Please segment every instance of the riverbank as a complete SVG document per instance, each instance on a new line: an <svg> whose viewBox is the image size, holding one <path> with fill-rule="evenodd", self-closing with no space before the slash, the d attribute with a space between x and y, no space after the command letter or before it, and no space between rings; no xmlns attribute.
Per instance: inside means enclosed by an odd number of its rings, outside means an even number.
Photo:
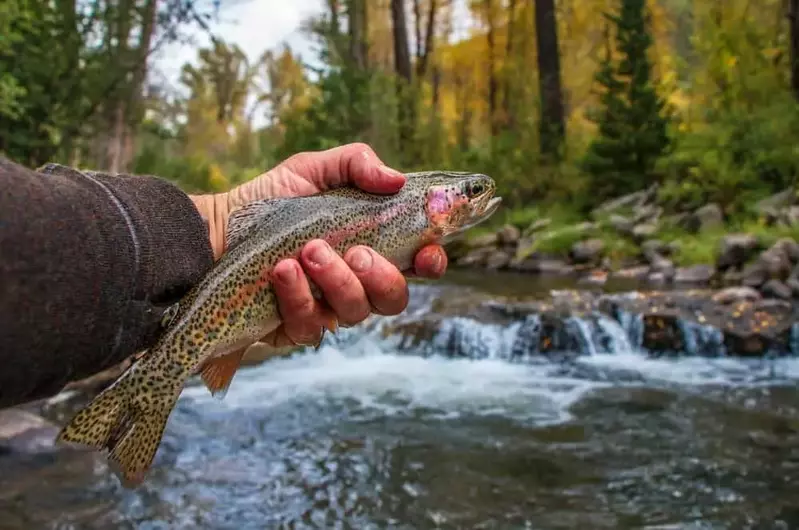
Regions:
<svg viewBox="0 0 799 530"><path fill-rule="evenodd" d="M727 219L719 206L711 203L695 209L668 212L657 201L657 186L610 201L593 210L586 219L559 219L544 212L530 221L509 223L496 230L478 232L447 247L453 268L500 271L505 270L559 278L573 278L579 285L601 287L614 280L634 281L648 288L741 286L757 290L763 297L790 300L799 298L799 205L796 192L790 189L756 203L747 218L736 220Z"/></svg>

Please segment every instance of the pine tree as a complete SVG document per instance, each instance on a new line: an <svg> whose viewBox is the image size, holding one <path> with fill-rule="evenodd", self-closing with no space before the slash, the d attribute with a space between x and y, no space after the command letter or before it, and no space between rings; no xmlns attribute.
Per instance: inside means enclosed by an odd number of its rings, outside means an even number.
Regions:
<svg viewBox="0 0 799 530"><path fill-rule="evenodd" d="M609 38L606 48L606 54L595 77L596 82L604 88L599 112L588 116L598 124L598 134L590 146L583 161L583 168L595 177L597 197L602 198L612 195L632 192L646 187L657 160L669 150L670 142L667 132L668 119L665 101L659 96L652 80L652 66L647 54L653 42L649 28L649 18L646 12L646 0L621 0L620 15L605 14L616 29L616 45L620 55L618 64L613 63Z"/></svg>

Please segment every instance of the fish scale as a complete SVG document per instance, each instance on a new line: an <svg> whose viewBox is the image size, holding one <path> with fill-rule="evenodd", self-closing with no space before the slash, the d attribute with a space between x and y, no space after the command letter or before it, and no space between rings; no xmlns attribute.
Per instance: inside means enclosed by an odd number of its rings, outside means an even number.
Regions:
<svg viewBox="0 0 799 530"><path fill-rule="evenodd" d="M368 245L403 271L409 269L418 250L429 243L442 244L494 214L501 200L494 197L495 183L490 177L475 173L436 171L407 174L407 184L394 195L375 195L349 186L310 196L256 201L230 214L226 252L198 284L165 315L163 332L154 345L114 382L69 421L58 435L58 441L76 443L107 451L111 468L127 488L142 483L158 448L169 417L187 380L198 372L207 388L214 394L225 394L248 346L280 327L281 318L271 276L274 266L282 259L298 256L302 248L313 239L325 239L340 256L355 245ZM308 279L315 296L321 297L321 290Z"/></svg>

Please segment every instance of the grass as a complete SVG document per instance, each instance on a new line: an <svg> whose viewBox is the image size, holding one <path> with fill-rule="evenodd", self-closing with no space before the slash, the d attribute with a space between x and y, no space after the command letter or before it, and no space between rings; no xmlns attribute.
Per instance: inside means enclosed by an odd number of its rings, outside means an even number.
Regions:
<svg viewBox="0 0 799 530"><path fill-rule="evenodd" d="M591 238L600 238L605 244L605 254L614 265L627 258L639 255L641 250L635 242L622 236L608 224L605 216L597 222L595 227L587 230L579 227L586 219L557 204L547 209L536 207L517 209L505 209L491 222L473 231L471 237L494 230L505 224L512 224L523 231L537 220L547 218L551 220L551 224L537 234L531 245L519 249L519 257L527 256L534 252L555 256L565 257L575 243ZM674 226L662 226L652 237L667 243L676 242L676 250L671 258L677 266L687 266L701 264L715 264L722 239L731 233L746 233L758 236L763 247L767 248L782 238L790 238L799 242L799 227L768 226L761 220L752 217L731 221L727 226L694 234Z"/></svg>

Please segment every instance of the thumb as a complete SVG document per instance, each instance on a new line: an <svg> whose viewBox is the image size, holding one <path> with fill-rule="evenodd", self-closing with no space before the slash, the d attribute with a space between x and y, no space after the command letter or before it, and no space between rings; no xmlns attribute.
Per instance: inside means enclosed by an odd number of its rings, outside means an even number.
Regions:
<svg viewBox="0 0 799 530"><path fill-rule="evenodd" d="M404 185L406 178L402 173L385 165L375 153L370 146L364 143L351 143L314 154L317 171L313 171L312 177L318 187L324 189L350 183L370 193L387 194L397 193Z"/></svg>

